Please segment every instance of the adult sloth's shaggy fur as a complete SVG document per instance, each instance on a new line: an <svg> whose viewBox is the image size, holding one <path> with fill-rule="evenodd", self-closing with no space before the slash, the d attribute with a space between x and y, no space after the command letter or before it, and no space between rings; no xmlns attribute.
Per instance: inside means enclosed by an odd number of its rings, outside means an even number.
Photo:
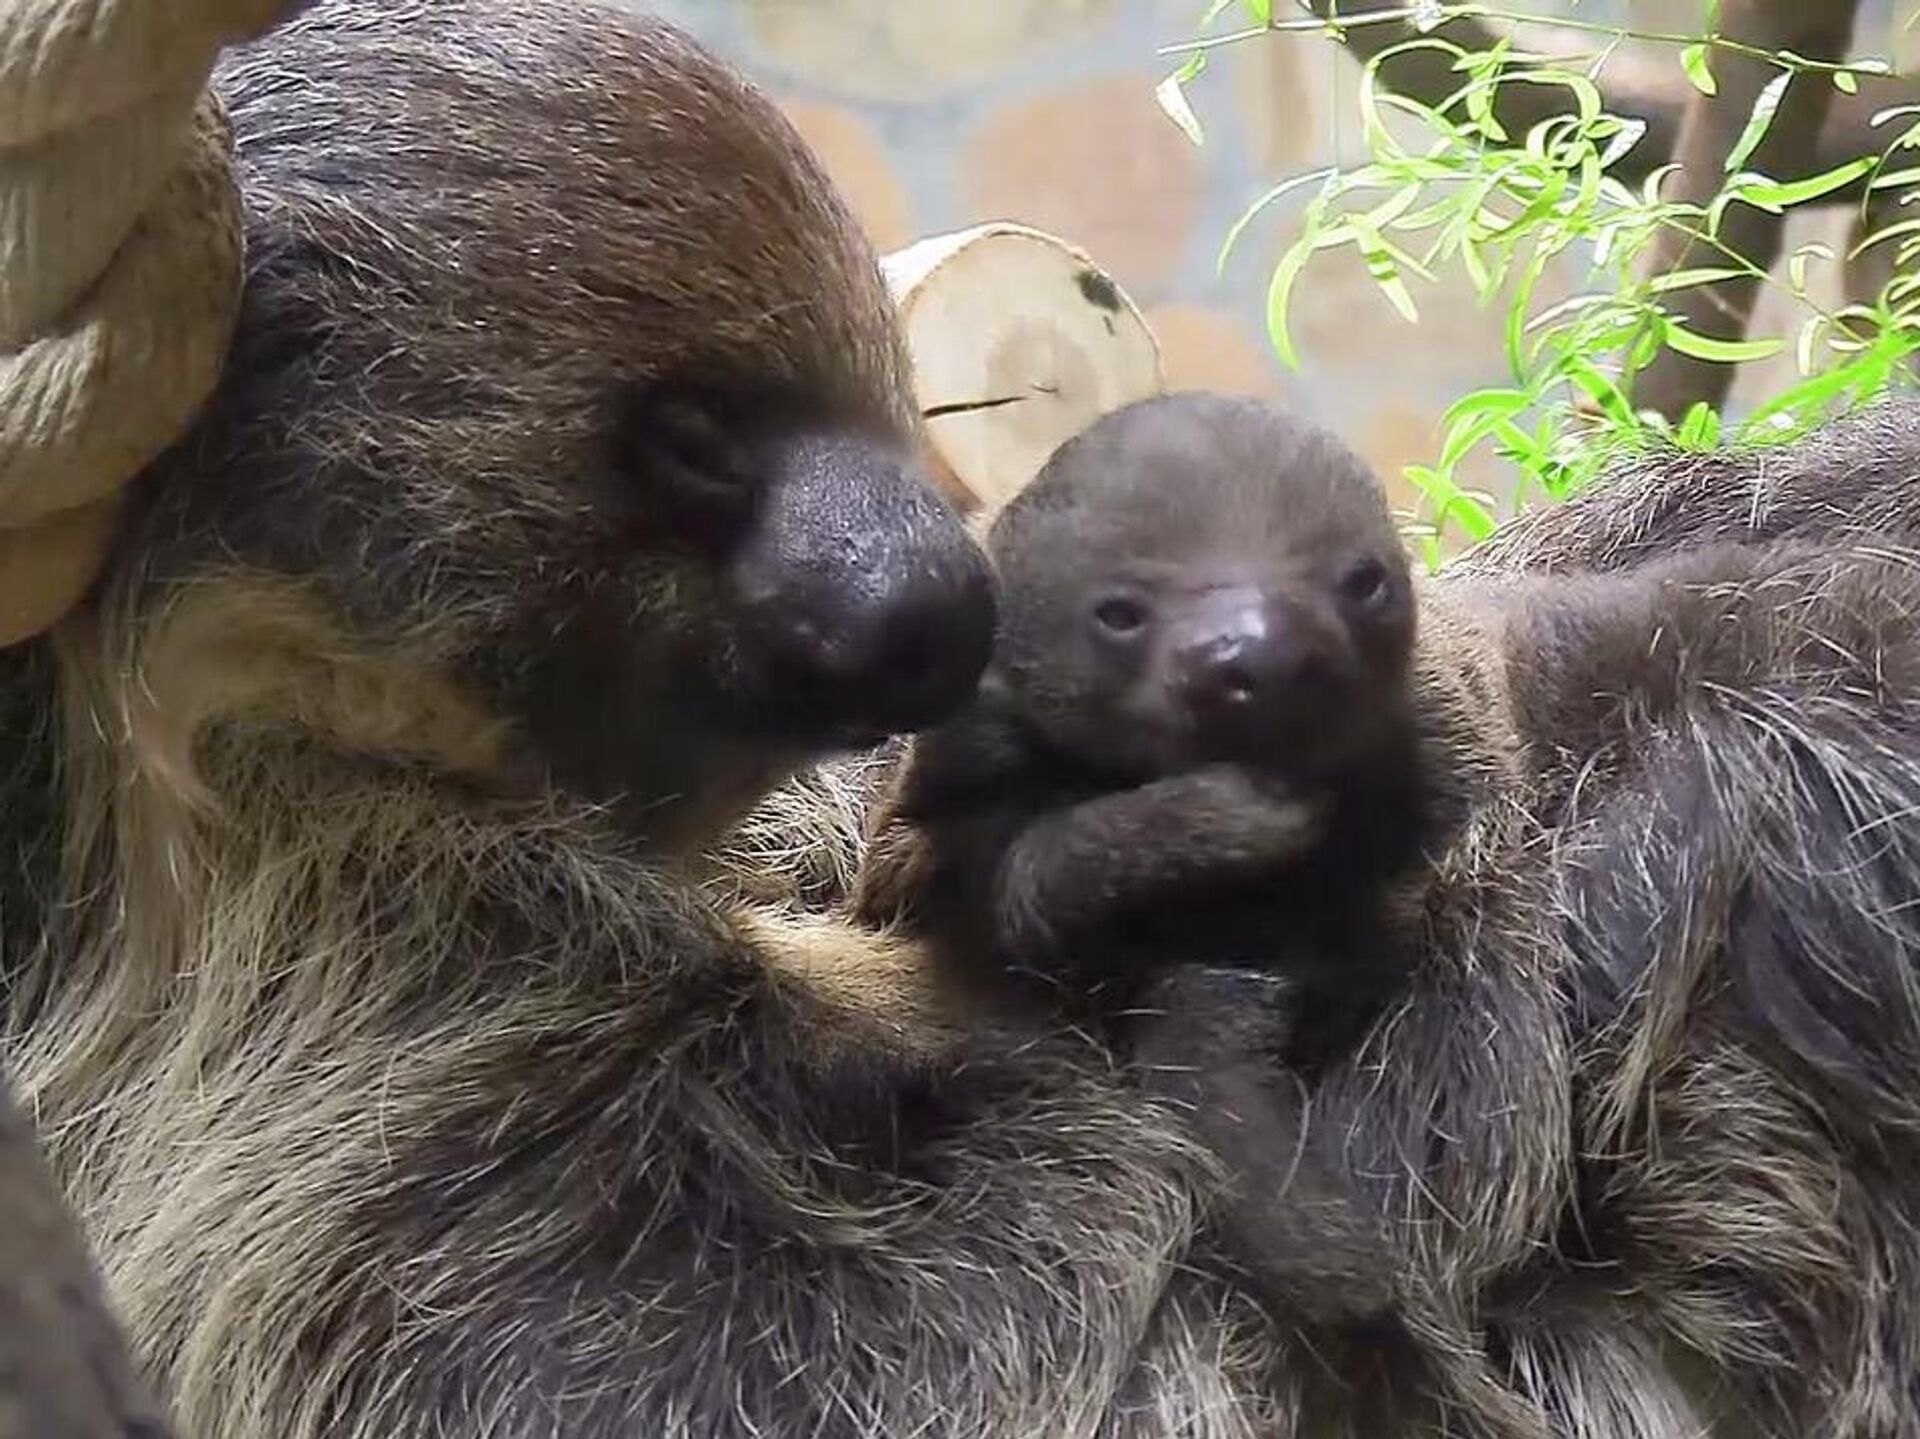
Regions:
<svg viewBox="0 0 1920 1439"><path fill-rule="evenodd" d="M1260 1411L1237 1339L1253 1317L1225 1296L1147 1327L1192 1228L1200 1159L1070 1040L1001 1054L955 1037L907 953L823 920L757 918L710 897L698 854L741 808L807 758L936 717L963 698L984 660L993 610L983 558L911 468L912 400L878 265L825 179L772 106L673 31L615 8L471 0L405 4L323 3L222 71L250 210L247 305L223 388L194 433L154 469L92 616L3 661L1 913L10 1062L145 1360L188 1437L1036 1435L1087 1432L1126 1386L1143 1435L1169 1412L1242 1434Z"/></svg>
<svg viewBox="0 0 1920 1439"><path fill-rule="evenodd" d="M1539 518L1435 587L1446 609L1426 648L1459 659L1476 633L1488 643L1489 711L1512 725L1508 776L1437 857L1415 926L1425 971L1403 1006L1317 1095L1318 1141L1338 1148L1402 1275L1411 1344L1375 1391L1343 1391L1296 1366L1301 1396L1352 1436L1380 1431L1380 1407L1436 1426L1448 1406L1465 1432L1656 1439L1706 1432L1769 1436L1920 1435L1920 1163L1911 1086L1920 1078L1920 915L1920 581L1912 414L1888 413L1869 423L1884 469L1854 472L1853 496L1886 530L1869 536L1793 503L1845 476L1824 444L1772 459L1780 471L1756 494L1731 473L1709 526L1653 520L1636 566L1606 536L1620 505L1650 515L1708 477L1662 468L1616 481L1610 497ZM1525 575L1552 558L1572 572Z"/></svg>
<svg viewBox="0 0 1920 1439"><path fill-rule="evenodd" d="M1726 1435L1920 1436L1920 822L1920 413L1909 399L1859 415L1793 447L1703 462L1668 456L1513 527L1458 568L1448 583L1507 629L1509 699L1526 778L1511 794L1525 809L1514 877L1537 876L1542 907L1525 928L1557 949L1556 1003L1577 1104L1559 1171L1572 1199L1535 1254L1477 1284L1479 1316L1499 1364L1558 1434L1687 1434L1713 1414ZM1357 1086L1327 1107L1330 1123L1368 1104ZM1375 1059L1389 1069L1409 1064L1389 1030ZM1487 1055L1515 1047L1488 1011ZM1497 1169L1483 1176L1471 1217L1497 1189Z"/></svg>

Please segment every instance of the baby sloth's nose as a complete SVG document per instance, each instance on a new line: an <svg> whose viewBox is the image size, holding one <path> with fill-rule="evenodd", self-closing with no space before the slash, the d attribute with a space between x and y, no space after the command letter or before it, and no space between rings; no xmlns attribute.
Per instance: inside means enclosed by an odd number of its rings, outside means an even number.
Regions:
<svg viewBox="0 0 1920 1439"><path fill-rule="evenodd" d="M1216 730L1233 733L1279 723L1334 665L1337 657L1325 626L1314 623L1312 617L1253 590L1229 590L1213 595L1189 617L1171 655L1172 680L1198 728L1204 733Z"/></svg>

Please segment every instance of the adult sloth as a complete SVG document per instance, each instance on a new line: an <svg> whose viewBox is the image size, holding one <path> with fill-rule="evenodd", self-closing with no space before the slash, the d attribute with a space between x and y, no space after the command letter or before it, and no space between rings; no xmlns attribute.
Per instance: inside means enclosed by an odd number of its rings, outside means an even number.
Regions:
<svg viewBox="0 0 1920 1439"><path fill-rule="evenodd" d="M962 700L984 660L994 610L984 560L910 465L914 416L892 312L874 257L817 166L771 104L670 28L612 7L464 0L319 4L221 70L249 212L246 302L222 386L193 432L151 469L90 616L4 659L0 876L10 1063L138 1346L186 1436L1019 1435L1085 1432L1138 1373L1140 1434L1173 1412L1239 1426L1232 1326L1168 1327L1138 1360L1140 1335L1190 1232L1198 1157L1070 1042L998 1053L955 1037L904 955L846 928L784 926L710 901L694 879L702 848L769 785L811 757L936 717Z"/></svg>

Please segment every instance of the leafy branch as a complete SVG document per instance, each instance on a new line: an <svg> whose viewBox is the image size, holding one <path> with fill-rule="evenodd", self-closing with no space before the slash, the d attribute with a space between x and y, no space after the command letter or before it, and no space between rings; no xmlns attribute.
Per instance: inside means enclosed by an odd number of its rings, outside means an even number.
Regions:
<svg viewBox="0 0 1920 1439"><path fill-rule="evenodd" d="M1920 189L1920 97L1860 115L1869 87L1882 98L1920 93L1880 62L1846 60L1854 5L1781 0L1708 0L1699 36L1560 23L1560 45L1524 50L1485 5L1309 1L1310 15L1276 19L1269 0L1238 0L1250 26L1171 48L1184 58L1160 90L1163 105L1197 142L1205 135L1182 90L1221 44L1267 42L1293 31L1329 33L1363 61L1359 105L1368 160L1292 178L1260 198L1227 234L1222 259L1276 198L1306 192L1297 232L1276 261L1268 291L1268 329L1283 359L1298 364L1287 320L1295 285L1318 253L1354 250L1386 297L1408 321L1418 321L1416 289L1456 262L1485 302L1501 301L1510 383L1465 396L1445 414L1439 455L1407 472L1427 500L1422 541L1436 555L1443 535L1478 540L1499 521L1495 502L1461 483L1463 462L1487 448L1518 467L1517 500L1570 494L1623 451L1662 442L1696 449L1779 440L1909 377L1908 358L1920 344L1920 221L1889 218ZM1856 203L1854 262L1872 251L1886 270L1882 282L1836 310L1821 305L1808 285L1812 261L1835 256L1813 244L1782 258L1782 223L1796 208ZM1721 415L1734 367L1780 354L1791 346L1798 378L1734 424ZM1749 336L1756 299L1768 286L1784 291L1801 317L1792 336ZM1538 301L1540 281L1555 264L1584 271L1580 293L1554 304ZM1619 64L1621 42L1632 37L1671 48L1671 65ZM1411 119L1417 141L1402 143L1387 116ZM1577 51L1563 43L1570 31L1605 43ZM1204 32L1234 1L1214 0L1201 24Z"/></svg>

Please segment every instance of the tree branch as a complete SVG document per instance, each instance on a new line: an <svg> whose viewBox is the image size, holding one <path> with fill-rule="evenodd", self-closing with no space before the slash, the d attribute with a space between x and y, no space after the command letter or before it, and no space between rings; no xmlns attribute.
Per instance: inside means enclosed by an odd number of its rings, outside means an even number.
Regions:
<svg viewBox="0 0 1920 1439"><path fill-rule="evenodd" d="M1629 183L1638 182L1676 153L1693 90L1675 64L1615 52L1597 77L1609 112L1642 120L1648 128L1640 143L1616 162L1610 171ZM1920 103L1920 78L1859 74L1857 95L1830 93L1824 118L1802 173L1818 173L1883 149L1905 126L1898 121L1877 128L1869 123L1875 114L1891 106ZM1461 78L1441 51L1418 48L1389 59L1380 66L1381 81L1400 95L1435 106L1458 88ZM1499 88L1494 111L1507 131L1518 136L1540 122L1566 112L1566 96L1556 86L1512 85ZM1421 35L1408 21L1348 24L1343 28L1344 46L1363 62ZM1500 37L1492 27L1474 16L1451 19L1430 33L1470 51L1489 49ZM1353 21L1370 14L1400 8L1406 0L1309 0L1309 9L1320 18ZM1549 25L1528 26L1529 42L1538 32L1542 52L1570 55L1593 51L1592 38ZM1850 30L1836 50L1784 46L1811 58L1837 59L1846 54ZM1830 7L1825 0L1799 0L1798 8L1815 24ZM1821 205L1857 200L1861 192L1858 184L1822 197ZM1713 61L1717 77L1731 59L1758 66L1762 62L1721 50ZM1752 42L1723 21L1722 34ZM1816 76L1793 86L1812 90ZM1769 171L1776 178L1794 178Z"/></svg>
<svg viewBox="0 0 1920 1439"><path fill-rule="evenodd" d="M1680 125L1672 157L1680 167L1669 188L1669 197L1685 204L1708 206L1725 182L1725 166L1763 89L1782 72L1764 61L1736 52L1723 52L1715 66L1717 93L1712 98L1695 92ZM1850 42L1858 0L1725 0L1722 11L1723 33L1769 52L1786 48L1813 58L1838 59ZM1787 83L1768 131L1743 167L1786 180L1816 172L1819 136L1836 90L1822 75L1797 74ZM1634 380L1634 404L1678 420L1696 401L1719 407L1732 380L1733 366L1662 349ZM1676 290L1665 297L1668 309L1691 331L1718 339L1740 339L1746 332L1758 294L1759 276L1750 275ZM1778 257L1785 216L1736 202L1725 209L1717 235L1720 244L1764 273ZM1657 232L1641 258L1642 274L1655 277L1687 266L1715 264L1720 256L1679 229L1665 228Z"/></svg>

